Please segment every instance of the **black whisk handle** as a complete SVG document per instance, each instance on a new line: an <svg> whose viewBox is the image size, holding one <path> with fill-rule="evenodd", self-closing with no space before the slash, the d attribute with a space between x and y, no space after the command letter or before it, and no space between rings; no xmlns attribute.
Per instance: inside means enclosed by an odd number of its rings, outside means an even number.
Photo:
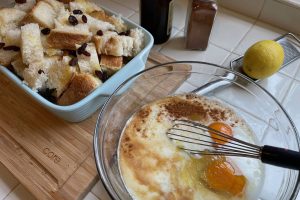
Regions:
<svg viewBox="0 0 300 200"><path fill-rule="evenodd" d="M264 163L273 165L281 167L286 168L297 170L300 170L300 152L290 150L282 148L275 147L266 145L262 147L261 152L261 161Z"/></svg>

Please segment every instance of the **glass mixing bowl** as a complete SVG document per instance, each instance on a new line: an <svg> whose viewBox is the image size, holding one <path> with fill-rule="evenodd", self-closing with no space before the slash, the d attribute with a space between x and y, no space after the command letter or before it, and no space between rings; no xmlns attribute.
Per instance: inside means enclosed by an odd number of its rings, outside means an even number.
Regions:
<svg viewBox="0 0 300 200"><path fill-rule="evenodd" d="M208 63L200 62L187 62L183 61L161 64L145 70L127 79L109 98L100 112L95 131L94 140L94 148L97 168L101 178L102 182L113 199L122 200L132 199L130 195L127 191L120 174L118 162L118 146L123 127L131 116L144 105L161 98L172 95L192 92L202 95L216 98L230 105L248 124L256 135L261 145L271 145L299 151L299 136L293 122L284 109L274 97L267 91L258 85L249 78L239 73L223 67ZM268 165L264 165L265 171L265 176L259 198L265 200L281 200L296 199L299 188L299 171L281 168Z"/></svg>

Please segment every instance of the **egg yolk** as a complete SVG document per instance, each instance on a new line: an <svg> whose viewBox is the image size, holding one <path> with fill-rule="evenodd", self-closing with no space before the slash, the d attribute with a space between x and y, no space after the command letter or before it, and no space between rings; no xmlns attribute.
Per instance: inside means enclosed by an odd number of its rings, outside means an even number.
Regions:
<svg viewBox="0 0 300 200"><path fill-rule="evenodd" d="M246 183L246 177L242 175L239 173L239 169L231 163L227 161L225 158L221 159L214 160L208 164L207 168L204 171L204 179L209 188L219 192L223 192L233 196L242 196L244 192Z"/></svg>
<svg viewBox="0 0 300 200"><path fill-rule="evenodd" d="M232 136L232 130L230 126L222 122L215 122L211 124L208 127L215 130L225 134L229 136ZM213 130L209 130L209 132L213 141L217 143L222 145L228 142L229 140L229 139L219 135L215 132Z"/></svg>

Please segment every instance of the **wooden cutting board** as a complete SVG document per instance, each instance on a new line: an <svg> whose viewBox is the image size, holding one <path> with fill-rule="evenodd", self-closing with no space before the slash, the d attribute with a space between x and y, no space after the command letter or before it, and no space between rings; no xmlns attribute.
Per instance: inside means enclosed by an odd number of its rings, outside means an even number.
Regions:
<svg viewBox="0 0 300 200"><path fill-rule="evenodd" d="M88 119L80 123L69 123L58 118L42 107L6 78L4 74L0 73L0 162L7 167L10 172L38 199L67 199L71 200L78 199L82 199L95 183L98 178L93 153L92 139L98 112ZM151 51L146 67L149 67L161 63L169 62L173 60L157 53ZM164 80L165 89L169 90L170 93L184 81L187 77L180 76L172 79ZM184 70L191 70L188 66Z"/></svg>

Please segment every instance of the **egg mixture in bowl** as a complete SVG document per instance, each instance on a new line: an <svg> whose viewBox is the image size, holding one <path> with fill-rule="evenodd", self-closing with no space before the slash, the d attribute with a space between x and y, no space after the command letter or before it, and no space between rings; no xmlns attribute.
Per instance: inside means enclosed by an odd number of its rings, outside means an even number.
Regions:
<svg viewBox="0 0 300 200"><path fill-rule="evenodd" d="M197 122L221 131L229 135L253 144L270 145L300 151L300 140L296 129L291 119L283 108L272 95L251 80L240 74L229 69L208 63L191 61L185 62L181 61L158 65L134 75L121 84L109 98L102 108L97 121L94 138L94 148L96 163L100 178L111 197L116 200L163 199L203 199L207 200L220 199L232 199L295 200L299 189L299 171L286 169L263 164L258 160L248 158L213 156L192 156L178 147L185 147L196 148L192 145L173 141L166 135L167 130L172 127L175 119L185 119ZM210 86L216 79L230 84L225 88L214 87L204 87L208 84ZM216 147L209 145L208 149Z"/></svg>
<svg viewBox="0 0 300 200"><path fill-rule="evenodd" d="M144 106L130 118L125 127L120 141L118 158L121 175L127 189L134 199L152 200L157 199L208 199L212 200L233 199L254 199L258 197L264 176L264 170L263 166L259 160L248 158L229 158L222 156L200 156L194 157L178 148L168 137L166 134L173 124L175 119L187 119L200 122L205 125L230 133L234 137L241 139L250 143L256 143L255 136L249 127L242 118L237 115L233 110L219 101L190 94L164 98ZM190 143L183 143L187 149Z"/></svg>

